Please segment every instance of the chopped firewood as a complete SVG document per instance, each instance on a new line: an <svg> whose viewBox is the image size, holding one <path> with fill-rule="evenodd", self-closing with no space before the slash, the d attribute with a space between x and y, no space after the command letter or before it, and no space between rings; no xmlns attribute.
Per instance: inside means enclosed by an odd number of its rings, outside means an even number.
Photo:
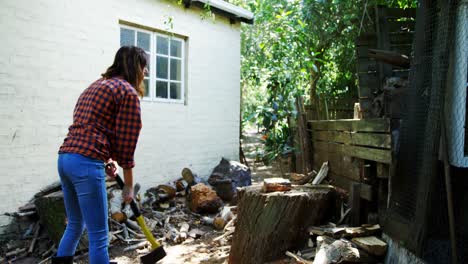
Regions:
<svg viewBox="0 0 468 264"><path fill-rule="evenodd" d="M214 240L213 238L213 241L217 241L222 239L234 233L234 230L230 230L232 231L228 231L224 233L224 234L220 236L215 238Z"/></svg>
<svg viewBox="0 0 468 264"><path fill-rule="evenodd" d="M363 237L353 238L352 241L353 242L360 248L361 248L367 252L372 255L381 256L385 255L387 248L387 244L383 241L374 236L369 236L371 237Z"/></svg>
<svg viewBox="0 0 468 264"><path fill-rule="evenodd" d="M148 242L146 241L142 241L144 242L141 242L137 244L124 248L123 251L125 252L129 251L143 248L147 246L148 244Z"/></svg>
<svg viewBox="0 0 468 264"><path fill-rule="evenodd" d="M17 256L21 254L22 253L26 252L26 248L18 248L14 250L6 253L5 256L8 258L15 256Z"/></svg>
<svg viewBox="0 0 468 264"><path fill-rule="evenodd" d="M38 221L35 228L35 231L33 239L31 242L30 246L28 250L28 253L31 254L34 250L35 245L39 235L41 227Z"/></svg>
<svg viewBox="0 0 468 264"><path fill-rule="evenodd" d="M341 217L337 223L339 225L341 224L350 212L352 208L348 208L345 212L342 213Z"/></svg>
<svg viewBox="0 0 468 264"><path fill-rule="evenodd" d="M181 223L179 224L180 228L180 232L182 233L183 232L188 232L190 228L190 225L186 222Z"/></svg>
<svg viewBox="0 0 468 264"><path fill-rule="evenodd" d="M235 216L225 225L224 230L225 231L232 227L234 227L235 222L237 217Z"/></svg>
<svg viewBox="0 0 468 264"><path fill-rule="evenodd" d="M189 206L192 211L198 213L216 213L223 204L221 199L211 187L202 183L198 183L190 188Z"/></svg>
<svg viewBox="0 0 468 264"><path fill-rule="evenodd" d="M214 218L209 217L205 216L203 218L202 216L201 222L204 224L208 225L212 225L214 221Z"/></svg>
<svg viewBox="0 0 468 264"><path fill-rule="evenodd" d="M111 218L117 221L118 222L122 223L126 221L127 220L127 216L123 213L119 211L120 212L116 212L112 214L111 213Z"/></svg>
<svg viewBox="0 0 468 264"><path fill-rule="evenodd" d="M346 228L340 227L317 227L311 226L313 227L309 227L308 230L311 235L315 235L322 236L324 235L337 238L341 237L346 231Z"/></svg>
<svg viewBox="0 0 468 264"><path fill-rule="evenodd" d="M380 225L376 224L378 225L367 226L355 227L350 227L345 229L345 234L342 236L347 238L360 237L370 236L375 234L379 232L380 230Z"/></svg>
<svg viewBox="0 0 468 264"><path fill-rule="evenodd" d="M195 238L199 238L205 234L205 232L199 229L195 228L195 229L190 230L188 234L191 237L197 239Z"/></svg>
<svg viewBox="0 0 468 264"><path fill-rule="evenodd" d="M291 183L288 179L280 178L268 178L264 180L262 191L265 193L274 192L281 191L279 192L287 191L291 190Z"/></svg>
<svg viewBox="0 0 468 264"><path fill-rule="evenodd" d="M312 183L314 185L320 184L326 177L328 174L329 167L328 165L328 161L322 164L321 168L318 173L316 177L314 179Z"/></svg>
<svg viewBox="0 0 468 264"><path fill-rule="evenodd" d="M297 263L302 264L311 264L314 262L310 261L309 261L289 251L286 251L286 255L294 259Z"/></svg>
<svg viewBox="0 0 468 264"><path fill-rule="evenodd" d="M157 189L163 192L169 196L169 199L175 198L177 190L175 186L168 184L162 184L157 187Z"/></svg>
<svg viewBox="0 0 468 264"><path fill-rule="evenodd" d="M317 172L315 171L311 171L313 172L310 172L306 175L303 174L291 173L291 176L290 176L292 183L298 185L302 185L310 182L317 174Z"/></svg>
<svg viewBox="0 0 468 264"><path fill-rule="evenodd" d="M41 255L42 258L46 258L44 257L48 256L56 251L55 244L53 245L47 250L43 253Z"/></svg>
<svg viewBox="0 0 468 264"><path fill-rule="evenodd" d="M316 252L317 254L316 248L312 248L313 247L303 250L300 251L301 255L301 257L305 259L310 260L314 258L315 258Z"/></svg>
<svg viewBox="0 0 468 264"><path fill-rule="evenodd" d="M136 231L142 230L141 229L140 227L135 221L128 219L125 222L125 223L127 226L128 227Z"/></svg>
<svg viewBox="0 0 468 264"><path fill-rule="evenodd" d="M186 182L184 179L180 179L175 182L175 183L177 191L180 192L185 191L188 186L187 180Z"/></svg>
<svg viewBox="0 0 468 264"><path fill-rule="evenodd" d="M38 264L42 264L50 262L49 261L52 257L53 256L49 256L49 257L45 259L38 263Z"/></svg>
<svg viewBox="0 0 468 264"><path fill-rule="evenodd" d="M329 237L323 236L323 241L320 246L320 248L315 257L314 264L344 263L355 262L373 263L377 261L365 252L354 247L350 241L344 239L336 240Z"/></svg>

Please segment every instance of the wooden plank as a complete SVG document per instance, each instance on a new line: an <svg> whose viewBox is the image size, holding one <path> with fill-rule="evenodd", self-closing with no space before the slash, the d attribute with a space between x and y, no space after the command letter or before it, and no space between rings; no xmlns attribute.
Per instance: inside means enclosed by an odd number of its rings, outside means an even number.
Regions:
<svg viewBox="0 0 468 264"><path fill-rule="evenodd" d="M329 130L346 131L365 132L388 133L390 132L390 120L386 118L374 118L372 119L364 119L360 120L350 119L328 120L319 120L309 121L312 130Z"/></svg>
<svg viewBox="0 0 468 264"><path fill-rule="evenodd" d="M333 173L329 173L329 178L333 181L333 185L334 185L342 189L347 191L349 190L352 183L356 183L356 181L351 180ZM368 201L372 201L373 199L373 189L371 185L360 183L361 188L360 193L360 197Z"/></svg>
<svg viewBox="0 0 468 264"><path fill-rule="evenodd" d="M363 146L367 146L381 148L391 148L391 138L390 134L366 133L361 133L341 131L318 131L312 135L313 140L318 141L324 141Z"/></svg>
<svg viewBox="0 0 468 264"><path fill-rule="evenodd" d="M361 206L360 187L361 187L359 183L352 183L349 190L349 200L348 204L351 205L350 224L353 226L359 226L360 224Z"/></svg>
<svg viewBox="0 0 468 264"><path fill-rule="evenodd" d="M386 134L364 133L350 133L351 143L351 144L356 145L365 146L369 146L381 148L385 148L390 149L391 147L391 136L390 134Z"/></svg>
<svg viewBox="0 0 468 264"><path fill-rule="evenodd" d="M391 150L376 149L364 147L355 146L347 145L343 145L343 150L345 154L350 156L364 159L383 163L388 164L390 164L392 160L391 155Z"/></svg>
<svg viewBox="0 0 468 264"><path fill-rule="evenodd" d="M414 32L405 32L399 31L401 32L389 32L389 36L390 44L411 44L413 41ZM377 37L375 33L371 34L363 34L358 38L356 40L356 47L363 46L371 47L376 48L377 46Z"/></svg>
<svg viewBox="0 0 468 264"><path fill-rule="evenodd" d="M346 156L341 153L331 153L328 157L330 172L343 177L359 182L361 178L360 167L363 162L362 160L348 156Z"/></svg>

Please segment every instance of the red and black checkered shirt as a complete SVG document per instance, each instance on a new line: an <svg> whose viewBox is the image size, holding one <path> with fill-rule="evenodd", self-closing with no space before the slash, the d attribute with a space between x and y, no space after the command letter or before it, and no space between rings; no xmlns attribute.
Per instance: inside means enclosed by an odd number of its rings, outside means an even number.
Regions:
<svg viewBox="0 0 468 264"><path fill-rule="evenodd" d="M126 81L120 78L115 77L107 79L102 78L96 81L83 91L76 104L73 116L73 123L69 128L68 134L59 150L59 153L75 153L84 155L84 156L101 160L105 162L110 158L116 161L123 168L133 168L135 164L134 161L134 154L142 124L141 119L140 101L136 90Z"/></svg>

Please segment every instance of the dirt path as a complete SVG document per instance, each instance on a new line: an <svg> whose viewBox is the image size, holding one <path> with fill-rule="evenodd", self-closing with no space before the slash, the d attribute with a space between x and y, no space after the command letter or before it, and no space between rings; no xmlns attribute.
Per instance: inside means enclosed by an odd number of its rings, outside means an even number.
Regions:
<svg viewBox="0 0 468 264"><path fill-rule="evenodd" d="M252 174L252 180L255 182L259 182L266 178L278 177L282 177L281 169L278 162L274 162L270 165L265 165L261 159L261 156L264 151L264 144L262 143L261 134L257 133L255 129L249 128L244 131L243 136L241 140L242 147L248 163L250 167ZM287 170L284 167L283 170Z"/></svg>

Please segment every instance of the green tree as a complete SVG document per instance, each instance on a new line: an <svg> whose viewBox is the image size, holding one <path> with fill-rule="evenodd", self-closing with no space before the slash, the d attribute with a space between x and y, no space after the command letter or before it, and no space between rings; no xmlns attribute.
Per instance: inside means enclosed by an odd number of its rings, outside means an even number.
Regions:
<svg viewBox="0 0 468 264"><path fill-rule="evenodd" d="M241 66L243 103L242 104L243 122L255 121L265 131L267 158L271 160L292 150L289 133L288 120L296 117L295 101L298 96L308 95L309 103L316 105L327 100L345 97L356 97L357 92L355 70L354 42L362 29L362 24L366 18L364 8L377 4L385 4L395 7L415 7L416 0L275 0L232 0L231 2L250 10L255 14L255 25L242 25L242 62Z"/></svg>

